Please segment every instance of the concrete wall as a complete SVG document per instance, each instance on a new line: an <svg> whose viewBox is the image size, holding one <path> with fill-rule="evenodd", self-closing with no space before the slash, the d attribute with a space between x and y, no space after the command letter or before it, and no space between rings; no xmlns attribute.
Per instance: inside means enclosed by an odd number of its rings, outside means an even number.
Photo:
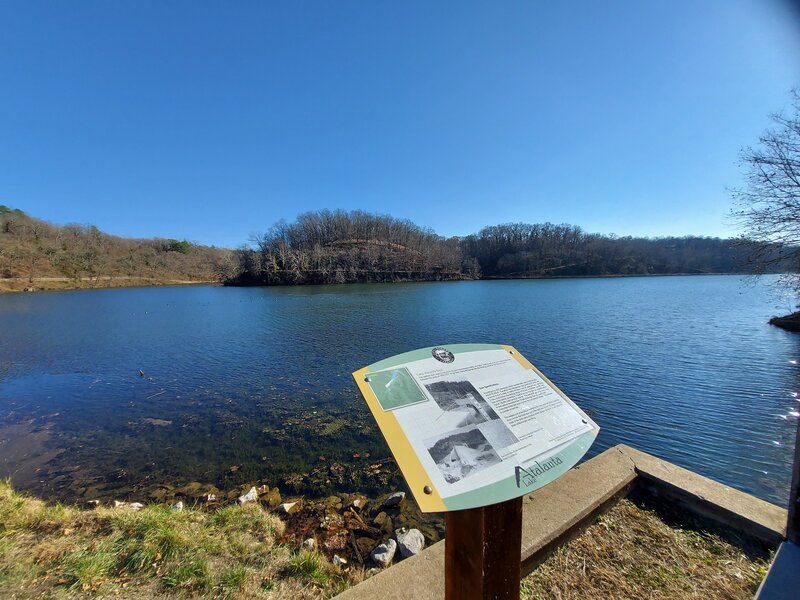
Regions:
<svg viewBox="0 0 800 600"><path fill-rule="evenodd" d="M731 529L764 544L777 545L784 538L787 515L786 510L625 445L618 445L574 468L554 482L526 496L523 502L523 534L520 560L523 576L529 573L559 546L575 536L598 515L605 511L636 487L670 504L677 510L723 528ZM342 600L404 600L410 598L418 600L444 599L444 540L426 549L417 556L405 560L379 573L338 596Z"/></svg>

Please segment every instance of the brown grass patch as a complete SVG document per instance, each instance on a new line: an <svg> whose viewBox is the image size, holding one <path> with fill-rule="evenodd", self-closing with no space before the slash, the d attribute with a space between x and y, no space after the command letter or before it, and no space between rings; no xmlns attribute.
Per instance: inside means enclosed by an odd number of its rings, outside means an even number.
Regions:
<svg viewBox="0 0 800 600"><path fill-rule="evenodd" d="M522 582L522 599L563 599L602 600L624 598L670 599L751 599L764 576L769 563L767 559L748 557L742 549L725 541L715 534L667 524L654 512L635 505L630 500L623 500L575 539L559 549Z"/></svg>

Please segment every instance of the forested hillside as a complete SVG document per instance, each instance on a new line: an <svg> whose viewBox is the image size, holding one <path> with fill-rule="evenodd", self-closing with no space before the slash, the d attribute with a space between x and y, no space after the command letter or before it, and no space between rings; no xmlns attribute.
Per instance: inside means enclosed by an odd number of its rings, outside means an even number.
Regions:
<svg viewBox="0 0 800 600"><path fill-rule="evenodd" d="M0 205L0 281L6 289L34 288L89 287L100 285L127 285L220 280L230 275L232 251L194 244L183 240L159 239L127 239L103 233L93 226L81 225L56 226L30 216L20 210Z"/></svg>
<svg viewBox="0 0 800 600"><path fill-rule="evenodd" d="M378 281L436 280L468 278L576 276L725 273L749 272L747 245L737 240L701 237L637 238L590 234L573 225L511 223L486 227L479 232L462 238L445 238L405 220L358 211L325 211L301 214L294 223L279 222L266 233L253 239L251 248L236 251L237 274L227 282L236 285Z"/></svg>
<svg viewBox="0 0 800 600"><path fill-rule="evenodd" d="M746 245L735 240L705 237L638 238L609 236L586 233L576 226L566 225L513 223L487 227L462 239L461 247L465 256L475 258L484 277L611 275L725 273L746 272L749 268L747 260L749 251Z"/></svg>
<svg viewBox="0 0 800 600"><path fill-rule="evenodd" d="M312 283L345 283L350 282L436 280L459 279L466 276L462 266L462 254L457 238L446 239L409 221L360 211L349 212L324 210L300 215L294 223L278 222L268 232L253 239L254 248L237 251L239 274L231 282L246 285Z"/></svg>
<svg viewBox="0 0 800 600"><path fill-rule="evenodd" d="M250 245L234 251L172 239L129 239L106 234L89 225L56 226L30 216L20 210L0 205L0 289L87 287L209 281L224 282L230 285L275 285L288 284L451 280L485 278L626 275L694 273L746 273L752 270L747 260L751 250L740 240L699 237L639 238L590 234L573 225L511 223L485 227L477 233L461 238L446 238L406 220L359 211L325 210L301 214L292 224L281 220L263 234L252 237ZM776 262L775 271L793 271L793 264Z"/></svg>

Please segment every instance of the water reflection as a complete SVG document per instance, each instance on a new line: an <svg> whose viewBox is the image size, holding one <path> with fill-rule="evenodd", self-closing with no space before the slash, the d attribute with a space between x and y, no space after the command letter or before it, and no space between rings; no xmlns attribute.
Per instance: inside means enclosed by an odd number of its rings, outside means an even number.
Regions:
<svg viewBox="0 0 800 600"><path fill-rule="evenodd" d="M65 499L144 493L198 481L224 490L241 483L259 480L300 491L377 490L400 482L387 451L351 381L350 372L380 358L418 347L461 342L511 343L522 351L584 408L591 411L602 430L593 454L622 441L774 502L785 502L798 406L797 336L766 326L767 317L783 311L763 285L745 286L737 276L547 281L510 281L237 289L225 288L160 288L0 296L0 465L16 484L40 494Z"/></svg>

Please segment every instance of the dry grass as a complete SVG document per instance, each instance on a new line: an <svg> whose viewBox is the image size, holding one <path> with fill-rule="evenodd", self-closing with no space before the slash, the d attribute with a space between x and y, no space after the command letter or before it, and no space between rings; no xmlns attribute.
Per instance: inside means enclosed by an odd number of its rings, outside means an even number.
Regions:
<svg viewBox="0 0 800 600"><path fill-rule="evenodd" d="M751 599L766 571L769 562L763 558L748 557L741 549L712 534L668 525L654 512L638 507L628 500L624 500L601 517L577 538L559 549L522 582L522 599L579 599L583 600L636 599Z"/></svg>
<svg viewBox="0 0 800 600"><path fill-rule="evenodd" d="M82 598L107 596L129 598L292 598L305 599L330 597L363 577L360 571L342 572L316 552L299 552L275 542L283 531L283 523L256 504L226 507L212 512L191 508L176 512L165 506L151 505L141 510L101 508L91 511L49 504L17 493L6 483L0 483L0 596L7 598Z"/></svg>

